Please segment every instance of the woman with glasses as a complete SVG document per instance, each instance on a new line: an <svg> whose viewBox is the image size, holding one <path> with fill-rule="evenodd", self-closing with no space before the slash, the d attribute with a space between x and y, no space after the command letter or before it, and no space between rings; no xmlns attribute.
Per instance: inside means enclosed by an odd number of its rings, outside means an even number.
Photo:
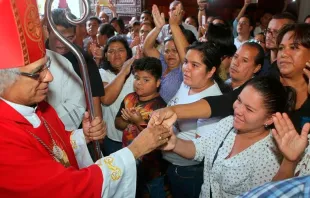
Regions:
<svg viewBox="0 0 310 198"><path fill-rule="evenodd" d="M131 73L131 65L134 59L132 57L132 52L129 46L125 37L117 35L119 36L114 36L109 39L106 44L103 51L104 54L103 67L99 69L99 70L105 90L105 95L101 99L103 115L103 119L106 121L107 129L107 136L104 140L104 154L108 155L122 148L122 138L123 132L115 128L114 121L120 107L121 103L126 95L134 91L133 86L134 77Z"/></svg>
<svg viewBox="0 0 310 198"><path fill-rule="evenodd" d="M176 17L180 17L181 15L171 17L175 17L169 20L170 27L173 37L178 39L173 39L171 36L164 39L164 50L163 54L158 51L154 46L156 39L161 31L162 28L165 24L165 19L163 15L164 14L160 15L159 10L155 4L152 11L154 18L154 22L156 26L148 35L145 40L143 47L143 51L145 56L159 58L161 61L163 69L160 92L161 97L166 101L164 102L169 102L176 93L182 83L183 77L181 66L183 60L185 55L185 49L188 45L187 41L180 28L178 24L174 24L175 18ZM178 49L178 44L179 46L181 42L182 47L182 51Z"/></svg>

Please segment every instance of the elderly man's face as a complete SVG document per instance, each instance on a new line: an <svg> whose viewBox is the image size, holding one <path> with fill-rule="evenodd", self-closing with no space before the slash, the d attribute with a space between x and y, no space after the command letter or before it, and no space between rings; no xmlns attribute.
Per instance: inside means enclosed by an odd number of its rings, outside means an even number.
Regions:
<svg viewBox="0 0 310 198"><path fill-rule="evenodd" d="M47 56L37 61L26 66L19 68L20 72L32 74L39 74L39 79L34 79L30 77L22 75L19 76L16 82L6 89L5 90L2 97L7 100L19 104L30 106L34 105L46 99L48 91L48 84L54 79L51 73L48 69L46 64L47 62Z"/></svg>
<svg viewBox="0 0 310 198"><path fill-rule="evenodd" d="M109 17L105 12L101 11L99 14L99 18L102 22L103 23L108 23L109 21Z"/></svg>

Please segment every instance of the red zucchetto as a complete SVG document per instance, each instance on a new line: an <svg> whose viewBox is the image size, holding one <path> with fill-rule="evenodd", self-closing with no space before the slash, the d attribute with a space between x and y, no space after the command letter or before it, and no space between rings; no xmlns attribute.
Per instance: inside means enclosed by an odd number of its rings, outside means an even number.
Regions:
<svg viewBox="0 0 310 198"><path fill-rule="evenodd" d="M0 0L0 11L1 15L0 20L0 69L4 69L13 68L24 66L34 62L44 57L46 52L43 39L42 28L40 21L36 0Z"/></svg>

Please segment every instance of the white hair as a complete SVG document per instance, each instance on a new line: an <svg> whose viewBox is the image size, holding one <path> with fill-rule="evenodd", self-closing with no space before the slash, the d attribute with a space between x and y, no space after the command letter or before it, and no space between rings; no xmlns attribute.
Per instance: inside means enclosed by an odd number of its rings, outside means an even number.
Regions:
<svg viewBox="0 0 310 198"><path fill-rule="evenodd" d="M1 97L5 89L12 85L18 78L19 69L17 68L14 68L10 69L0 69L0 95Z"/></svg>

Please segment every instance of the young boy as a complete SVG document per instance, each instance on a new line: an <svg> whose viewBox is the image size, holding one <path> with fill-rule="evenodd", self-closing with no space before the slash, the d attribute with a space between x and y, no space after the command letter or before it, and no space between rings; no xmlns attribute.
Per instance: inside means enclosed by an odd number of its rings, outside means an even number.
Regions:
<svg viewBox="0 0 310 198"><path fill-rule="evenodd" d="M115 120L116 129L123 130L123 136L122 141L124 147L130 144L146 126L149 120L150 114L155 110L166 107L166 104L159 94L160 80L162 72L162 68L161 63L158 59L150 57L148 57L136 60L133 64L133 70L135 79L134 82L134 88L135 92L128 94L124 99ZM164 189L164 183L165 163L162 158L161 151L156 150L144 156L139 161L137 170L138 174L137 197L148 195L151 197L166 197ZM157 196L154 196L155 192Z"/></svg>

